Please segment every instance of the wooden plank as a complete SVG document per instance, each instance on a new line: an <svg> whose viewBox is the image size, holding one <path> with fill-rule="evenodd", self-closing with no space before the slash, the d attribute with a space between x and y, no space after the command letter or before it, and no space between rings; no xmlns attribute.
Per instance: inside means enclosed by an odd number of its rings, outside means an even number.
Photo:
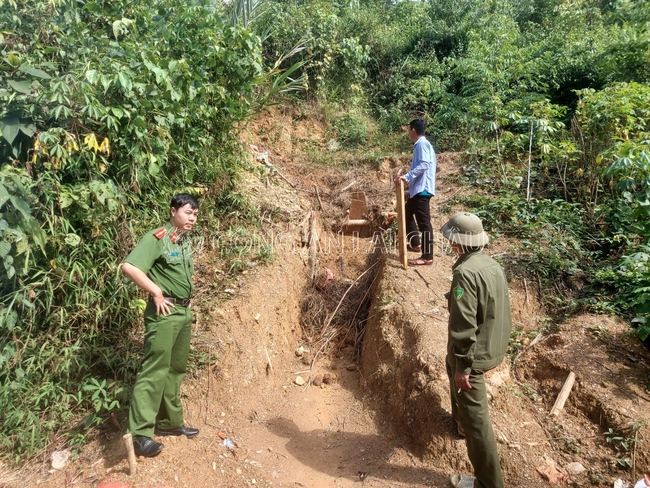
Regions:
<svg viewBox="0 0 650 488"><path fill-rule="evenodd" d="M557 416L563 408L566 401L569 395L574 384L576 375L572 372L570 372L559 394L553 407L550 412L550 415Z"/></svg>
<svg viewBox="0 0 650 488"><path fill-rule="evenodd" d="M363 219L367 211L367 201L366 197L365 192L354 192L351 196L351 202L348 216L350 220L356 220Z"/></svg>
<svg viewBox="0 0 650 488"><path fill-rule="evenodd" d="M397 201L397 205L398 235L397 235L399 255L399 259L404 269L407 269L408 265L407 252L406 226L405 217L404 181L400 179L398 185L396 185Z"/></svg>

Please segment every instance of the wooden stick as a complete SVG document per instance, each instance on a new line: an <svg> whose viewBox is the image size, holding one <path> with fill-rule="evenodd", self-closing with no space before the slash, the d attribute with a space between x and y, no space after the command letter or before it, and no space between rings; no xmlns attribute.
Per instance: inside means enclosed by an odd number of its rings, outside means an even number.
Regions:
<svg viewBox="0 0 650 488"><path fill-rule="evenodd" d="M406 229L405 214L404 183L400 177L399 182L396 186L397 197L398 231L397 239L398 239L399 258L401 263L402 263L403 269L407 269L408 265L407 254Z"/></svg>
<svg viewBox="0 0 650 488"><path fill-rule="evenodd" d="M263 161L263 162L269 169L271 173L276 173L284 180L293 188L297 187L289 180L270 163L268 159L268 153L264 153L260 156L258 155L257 159Z"/></svg>
<svg viewBox="0 0 650 488"><path fill-rule="evenodd" d="M132 476L136 474L137 468L137 463L132 440L132 434L128 433L123 436L123 437L127 452L128 461L129 465L129 475Z"/></svg>
<svg viewBox="0 0 650 488"><path fill-rule="evenodd" d="M524 353L530 349L539 342L541 341L544 336L540 333L525 347L519 352L515 358L514 362L516 363L516 362Z"/></svg>
<svg viewBox="0 0 650 488"><path fill-rule="evenodd" d="M312 210L311 215L309 235L308 239L309 253L310 278L313 282L316 272L318 256L317 256L319 241L318 218L319 216L318 212Z"/></svg>
<svg viewBox="0 0 650 488"><path fill-rule="evenodd" d="M425 283L428 288L430 288L430 284L418 269L415 269L416 273L420 276Z"/></svg>
<svg viewBox="0 0 650 488"><path fill-rule="evenodd" d="M566 401L569 395L574 384L576 375L572 372L570 372L559 394L553 407L550 412L550 415L557 416L563 408Z"/></svg>
<svg viewBox="0 0 650 488"><path fill-rule="evenodd" d="M524 286L525 290L525 304L528 305L529 305L529 298L527 282L526 278L524 278L523 281Z"/></svg>
<svg viewBox="0 0 650 488"><path fill-rule="evenodd" d="M210 363L208 363L207 372L208 377L207 394L205 395L206 401L206 409L204 423L207 423L208 418L209 414L210 396L211 378L212 372L210 367ZM211 358L211 353L212 343L210 343L208 357L209 362Z"/></svg>
<svg viewBox="0 0 650 488"><path fill-rule="evenodd" d="M284 180L293 188L295 188L296 187L294 183L293 183L288 179L281 173L276 169L276 173Z"/></svg>
<svg viewBox="0 0 650 488"><path fill-rule="evenodd" d="M341 193L345 192L347 190L356 184L356 181L353 181L353 182L347 185L347 186L340 190L338 191Z"/></svg>
<svg viewBox="0 0 650 488"><path fill-rule="evenodd" d="M320 195L318 187L315 183L314 185L315 189L320 208L319 208L322 212L323 208L323 204Z"/></svg>
<svg viewBox="0 0 650 488"><path fill-rule="evenodd" d="M370 221L366 219L349 219L343 224L346 226L361 226L370 224Z"/></svg>

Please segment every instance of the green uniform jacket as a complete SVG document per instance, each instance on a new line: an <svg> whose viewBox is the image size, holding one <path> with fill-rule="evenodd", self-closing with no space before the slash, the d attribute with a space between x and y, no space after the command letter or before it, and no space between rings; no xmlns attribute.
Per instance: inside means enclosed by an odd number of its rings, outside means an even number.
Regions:
<svg viewBox="0 0 650 488"><path fill-rule="evenodd" d="M188 239L180 239L172 227L171 223L167 223L164 227L147 232L124 261L140 269L157 285L161 288L164 296L173 297L179 299L187 299L192 297L193 289L191 278L194 272L191 249Z"/></svg>
<svg viewBox="0 0 650 488"><path fill-rule="evenodd" d="M472 371L486 371L499 365L503 359L508 345L511 329L511 312L506 278L502 268L494 259L479 251L462 255L453 266L453 276L451 292L448 297L449 321L448 345L447 349L451 364L455 364L455 371L468 374Z"/></svg>

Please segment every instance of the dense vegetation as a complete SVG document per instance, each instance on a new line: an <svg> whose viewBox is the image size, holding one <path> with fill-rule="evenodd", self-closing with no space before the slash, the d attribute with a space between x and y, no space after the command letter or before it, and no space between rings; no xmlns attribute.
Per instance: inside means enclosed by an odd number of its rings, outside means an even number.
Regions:
<svg viewBox="0 0 650 488"><path fill-rule="evenodd" d="M650 214L650 95L650 3L638 1L577 1L545 0L501 1L441 0L389 2L368 0L337 3L321 0L274 2L255 26L271 34L263 46L266 54L274 55L307 36L307 48L303 53L308 95L347 107L344 137L364 122L361 114L372 114L386 130L395 129L415 115L426 116L436 150L464 150L468 154L464 177L485 196L459 202L481 214L492 231L522 238L521 256L509 269L526 274L541 286L551 311L561 316L583 309L624 313L637 327L642 340L650 333Z"/></svg>
<svg viewBox="0 0 650 488"><path fill-rule="evenodd" d="M0 0L0 247L0 450L16 459L38 452L62 432L80 442L86 429L114 409L123 407L137 364L131 337L138 309L116 267L139 234L166 217L169 194L182 189L199 194L206 203L202 211L224 213L240 201L231 189L239 166L233 131L291 76L302 79L305 97L331 108L333 129L342 143L361 144L366 139L369 116L384 130L395 131L412 116L427 116L436 150L466 150L465 177L486 195L463 203L479 212L491 230L521 237L523 269L543 287L553 286L555 309L564 314L580 309L619 311L629 316L645 339L650 329L650 4L625 0L564 2L559 0L349 1L318 0L217 3L207 0L78 1L72 0ZM277 71L277 59L284 59L286 71L264 93L261 88Z"/></svg>
<svg viewBox="0 0 650 488"><path fill-rule="evenodd" d="M231 185L237 166L231 133L235 124L248 116L255 103L254 86L263 79L260 40L244 28L229 23L211 6L178 1L84 2L58 0L5 3L0 11L2 51L0 85L2 143L0 147L0 348L0 449L15 456L37 452L63 430L80 440L86 428L120 405L138 365L131 339L138 315L129 297L133 297L117 267L142 231L167 219L170 195L182 190L198 193L207 212L233 204Z"/></svg>

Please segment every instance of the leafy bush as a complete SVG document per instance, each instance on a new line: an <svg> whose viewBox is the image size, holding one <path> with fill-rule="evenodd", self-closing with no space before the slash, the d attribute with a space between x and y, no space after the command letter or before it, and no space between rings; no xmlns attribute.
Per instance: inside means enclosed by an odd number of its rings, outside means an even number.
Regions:
<svg viewBox="0 0 650 488"><path fill-rule="evenodd" d="M361 116L351 113L337 117L334 121L334 125L336 129L338 139L344 146L353 147L363 144L367 141L368 130L365 119Z"/></svg>
<svg viewBox="0 0 650 488"><path fill-rule="evenodd" d="M145 230L168 219L169 196L181 190L199 194L207 204L201 210L215 214L226 209L237 168L236 148L230 141L235 124L247 117L255 104L254 89L262 75L260 39L241 27L229 25L207 1L88 2L81 4L59 0L48 2L32 1L5 4L0 11L1 33L0 108L0 330L0 451L17 459L37 452L63 431L80 440L86 428L122 406L137 367L132 335L141 319L137 301L131 303L132 290L119 273L119 264Z"/></svg>

